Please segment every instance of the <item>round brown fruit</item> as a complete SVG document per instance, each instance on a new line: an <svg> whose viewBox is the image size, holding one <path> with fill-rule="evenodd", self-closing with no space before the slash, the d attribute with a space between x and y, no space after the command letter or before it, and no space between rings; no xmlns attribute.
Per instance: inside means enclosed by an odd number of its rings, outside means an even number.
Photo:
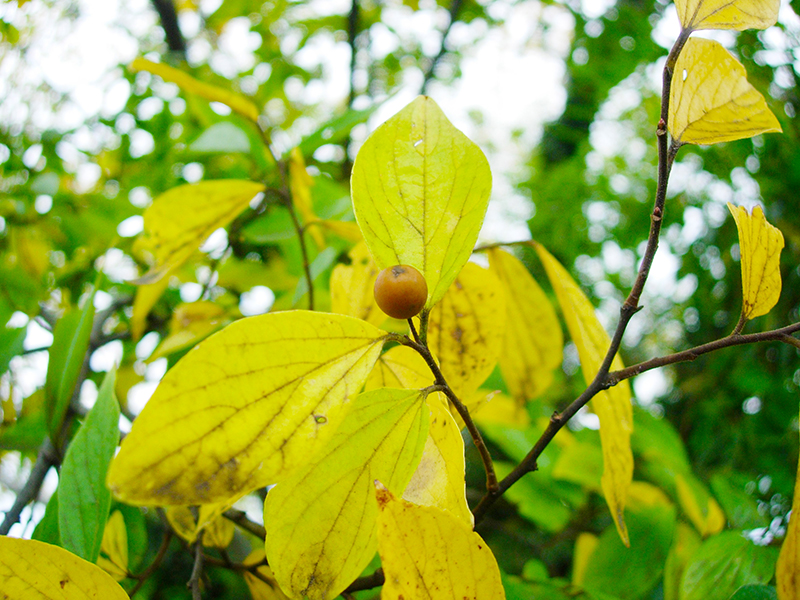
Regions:
<svg viewBox="0 0 800 600"><path fill-rule="evenodd" d="M408 319L418 314L425 305L427 298L427 284L422 274L416 268L406 265L398 265L382 270L377 277L374 288L374 295L376 302L383 312L389 316L398 319Z"/></svg>

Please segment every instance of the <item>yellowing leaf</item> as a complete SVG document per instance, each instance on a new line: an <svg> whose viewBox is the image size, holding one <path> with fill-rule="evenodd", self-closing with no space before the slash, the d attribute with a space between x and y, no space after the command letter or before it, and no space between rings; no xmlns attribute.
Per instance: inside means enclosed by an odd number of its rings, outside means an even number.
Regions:
<svg viewBox="0 0 800 600"><path fill-rule="evenodd" d="M633 422L630 387L627 380L596 395L590 404L600 421L600 433L604 464L603 475L601 481L603 492L622 541L629 546L627 530L624 519L627 492L633 476L633 457L630 444ZM590 383L594 378L610 345L610 339L595 315L594 308L564 267L542 246L537 243L536 248L559 300L571 336L577 347L585 382ZM617 355L612 363L612 370L624 367L621 360Z"/></svg>
<svg viewBox="0 0 800 600"><path fill-rule="evenodd" d="M128 576L128 543L126 526L122 513L118 510L113 512L109 518L104 530L99 558L97 564L117 581L121 581Z"/></svg>
<svg viewBox="0 0 800 600"><path fill-rule="evenodd" d="M470 256L487 208L491 184L491 175L487 161L480 149L450 123L433 100L421 95L375 131L362 146L355 161L351 181L354 211L365 240L380 269L399 264L412 265L425 276L429 292L426 307L430 308L442 298Z"/></svg>
<svg viewBox="0 0 800 600"><path fill-rule="evenodd" d="M225 309L216 303L209 301L199 301L187 304L182 304L176 307L170 323L170 333L161 343L148 360L152 361L194 345L218 329L222 327L225 321Z"/></svg>
<svg viewBox="0 0 800 600"><path fill-rule="evenodd" d="M170 270L182 264L198 249L209 235L217 229L227 225L242 212L263 188L262 184L244 180L214 180L178 186L158 196L144 213L144 236L137 241L137 250L152 256L154 263L150 271L135 282L142 284L155 283Z"/></svg>
<svg viewBox="0 0 800 600"><path fill-rule="evenodd" d="M414 350L406 346L395 346L383 354L377 362L365 385L365 390L370 390L385 387L400 387L408 389L418 389L433 385L434 377L424 359Z"/></svg>
<svg viewBox="0 0 800 600"><path fill-rule="evenodd" d="M202 540L204 546L224 549L229 546L233 538L235 531L234 523L223 517L217 517L204 528L204 532Z"/></svg>
<svg viewBox="0 0 800 600"><path fill-rule="evenodd" d="M37 541L0 536L0 590L6 598L32 600L83 600L87 598L101 598L105 600L128 600L128 596L115 580L99 567L59 547Z"/></svg>
<svg viewBox="0 0 800 600"><path fill-rule="evenodd" d="M314 214L310 187L314 184L312 177L308 174L302 154L298 148L294 148L290 153L288 164L291 196L293 204L299 213L304 224L316 222L318 217ZM307 229L312 238L321 250L325 247L324 237L318 227L312 227Z"/></svg>
<svg viewBox="0 0 800 600"><path fill-rule="evenodd" d="M598 545L599 539L596 535L584 532L578 535L573 552L573 559L572 582L573 586L582 586L584 581L587 568L591 557Z"/></svg>
<svg viewBox="0 0 800 600"><path fill-rule="evenodd" d="M346 316L292 310L239 320L196 346L168 372L133 426L109 470L108 483L116 497L133 504L190 505L222 502L280 480L309 459L312 453L328 440L345 415L351 397L360 389L379 355L386 333L366 323Z"/></svg>
<svg viewBox="0 0 800 600"><path fill-rule="evenodd" d="M403 494L404 499L415 504L435 507L447 511L460 518L472 528L474 520L466 500L464 442L459 428L439 394L430 394L427 399L427 404L430 411L430 428L420 462Z"/></svg>
<svg viewBox="0 0 800 600"><path fill-rule="evenodd" d="M228 502L221 503L201 506L197 518L188 506L171 506L165 511L168 522L176 534L190 544L194 543L201 530L203 533L202 544L207 547L226 548L230 543L234 534L234 524L220 515L230 506Z"/></svg>
<svg viewBox="0 0 800 600"><path fill-rule="evenodd" d="M192 544L196 540L197 532L196 520L191 510L188 506L171 506L165 511L167 520L174 532L187 543Z"/></svg>
<svg viewBox="0 0 800 600"><path fill-rule="evenodd" d="M687 480L682 474L676 474L675 481L678 500L684 512L700 534L705 537L718 533L724 528L726 521L725 516L715 499L703 488L699 482Z"/></svg>
<svg viewBox="0 0 800 600"><path fill-rule="evenodd" d="M500 288L496 277L489 271L473 263L467 263L447 293L430 313L428 332L428 346L438 359L441 370L448 383L460 398L470 396L483 382L494 369L502 345L505 328L505 297Z"/></svg>
<svg viewBox="0 0 800 600"><path fill-rule="evenodd" d="M447 598L462 600L503 600L505 596L497 563L487 544L471 527L450 513L433 507L419 506L395 498L389 490L379 486L376 492L380 509L378 520L378 545L385 576L385 582L381 596L382 600L437 600Z"/></svg>
<svg viewBox="0 0 800 600"><path fill-rule="evenodd" d="M363 241L363 237L357 223L349 221L320 220L315 223L329 230L341 238L348 241L355 243Z"/></svg>
<svg viewBox="0 0 800 600"><path fill-rule="evenodd" d="M530 417L526 409L508 395L496 392L488 393L484 390L478 390L477 394L484 400L478 404L473 404L468 401L467 405L475 421L480 424L493 423L519 428L523 428L529 425ZM560 433L557 439L562 438Z"/></svg>
<svg viewBox="0 0 800 600"><path fill-rule="evenodd" d="M379 270L372 259L366 246L363 242L354 247L349 253L351 265L338 264L334 269L331 275L330 285L331 299L331 312L349 315L366 321L374 325L378 326L386 320L386 316L378 307L374 299L374 286Z"/></svg>
<svg viewBox="0 0 800 600"><path fill-rule="evenodd" d="M167 289L170 277L169 273L165 273L162 277L153 283L137 286L132 309L133 313L130 322L131 334L134 341L138 341L142 336L146 328L148 315L159 299Z"/></svg>
<svg viewBox="0 0 800 600"><path fill-rule="evenodd" d="M791 516L776 566L776 584L779 600L800 600L800 464L798 464L798 472L794 490Z"/></svg>
<svg viewBox="0 0 800 600"><path fill-rule="evenodd" d="M694 31L704 29L722 29L742 31L746 29L765 29L775 24L777 20L780 0L676 0L676 6L681 24L685 29Z"/></svg>
<svg viewBox="0 0 800 600"><path fill-rule="evenodd" d="M761 133L782 131L777 119L769 109L762 95L747 81L745 68L718 42L690 37L679 56L673 74L670 97L669 120L669 130L676 143L711 144L751 137Z"/></svg>
<svg viewBox="0 0 800 600"><path fill-rule="evenodd" d="M521 262L511 254L498 248L489 251L490 269L498 278L505 293L506 301L507 326L499 361L501 370L509 391L518 401L524 402L537 396L549 386L553 378L553 370L561 366L563 349L563 334L554 308L541 288Z"/></svg>
<svg viewBox="0 0 800 600"><path fill-rule="evenodd" d="M264 521L267 530L266 554L281 588L292 597L325 600L335 597L357 577L373 558L376 548L376 521L378 509L374 494L373 481L380 479L399 492L405 488L419 461L428 431L428 416L423 395L417 390L383 388L361 394L331 441L303 468L270 490L265 504Z"/></svg>
<svg viewBox="0 0 800 600"><path fill-rule="evenodd" d="M742 317L748 320L768 313L775 305L779 298L782 284L780 270L780 253L784 246L784 239L781 231L768 223L760 206L755 206L751 214L743 207L735 207L729 203L728 207L734 218L738 231L741 259L743 290L743 298Z"/></svg>
<svg viewBox="0 0 800 600"><path fill-rule="evenodd" d="M256 548L244 561L244 565L259 565L256 570L261 577L258 577L249 571L244 571L243 575L252 596L252 600L289 600L289 597L284 594L274 577L272 570L266 563L266 558L264 548Z"/></svg>
<svg viewBox="0 0 800 600"><path fill-rule="evenodd" d="M178 85L182 90L199 96L210 101L225 104L235 112L252 121L257 122L260 112L256 105L243 96L222 88L199 81L184 72L160 63L154 63L144 58L136 58L130 66L133 71L146 71L158 76L164 80Z"/></svg>

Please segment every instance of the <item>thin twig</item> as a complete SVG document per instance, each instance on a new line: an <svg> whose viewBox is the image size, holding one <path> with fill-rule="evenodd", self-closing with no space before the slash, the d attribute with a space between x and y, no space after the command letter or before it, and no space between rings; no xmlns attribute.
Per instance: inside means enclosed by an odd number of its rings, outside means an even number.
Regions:
<svg viewBox="0 0 800 600"><path fill-rule="evenodd" d="M166 555L168 549L173 536L172 529L165 529L164 537L156 555L152 563L141 573L137 575L129 574L130 577L138 580L134 587L129 591L129 596L132 597L136 594L146 581L158 568Z"/></svg>
<svg viewBox="0 0 800 600"><path fill-rule="evenodd" d="M204 553L203 555L202 537L203 531L200 531L196 539L193 544L194 558L194 563L190 579L187 584L187 586L191 591L193 600L202 600L202 597L200 587L200 581L202 577Z"/></svg>
<svg viewBox="0 0 800 600"><path fill-rule="evenodd" d="M263 526L250 520L244 512L236 509L229 509L223 513L223 516L241 527L250 533L263 540L266 538L266 532Z"/></svg>
<svg viewBox="0 0 800 600"><path fill-rule="evenodd" d="M308 309L314 311L314 299L313 280L306 242L302 225L300 223L291 200L288 200L286 205L291 217L300 245L302 257L304 273L308 289Z"/></svg>
<svg viewBox="0 0 800 600"><path fill-rule="evenodd" d="M384 574L382 568L379 568L370 575L358 578L346 588L345 592L350 593L371 589L383 585L385 581Z"/></svg>
<svg viewBox="0 0 800 600"><path fill-rule="evenodd" d="M28 479L18 494L12 506L6 513L0 529L0 535L7 535L14 524L18 522L24 508L38 497L45 477L49 470L58 463L58 454L48 437L40 447L34 464Z"/></svg>

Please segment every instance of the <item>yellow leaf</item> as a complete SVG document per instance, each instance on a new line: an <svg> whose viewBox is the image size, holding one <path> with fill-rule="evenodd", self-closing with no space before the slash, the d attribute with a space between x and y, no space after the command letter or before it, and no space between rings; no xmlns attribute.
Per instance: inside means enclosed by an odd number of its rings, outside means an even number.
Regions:
<svg viewBox="0 0 800 600"><path fill-rule="evenodd" d="M428 344L434 355L438 358L441 370L448 383L460 398L467 397L474 393L493 370L501 350L505 328L505 297L494 274L474 263L467 263L447 293L430 313L428 332Z"/></svg>
<svg viewBox="0 0 800 600"><path fill-rule="evenodd" d="M344 417L352 396L360 389L379 355L386 333L352 317L304 311L289 311L241 319L200 343L168 372L138 418L109 469L108 484L117 497L131 504L190 505L224 502L257 488L277 482L309 459L314 450L326 442Z"/></svg>
<svg viewBox="0 0 800 600"><path fill-rule="evenodd" d="M800 464L798 464L798 472L794 490L791 516L776 566L776 584L779 600L800 600Z"/></svg>
<svg viewBox="0 0 800 600"><path fill-rule="evenodd" d="M426 307L430 308L443 297L471 254L487 208L491 184L491 175L487 161L480 149L450 123L433 100L421 95L375 131L362 146L355 161L351 181L354 211L365 239L380 269L400 264L412 265L425 276L429 292Z"/></svg>
<svg viewBox="0 0 800 600"><path fill-rule="evenodd" d="M418 389L433 385L434 378L424 359L414 350L406 346L395 346L383 354L377 362L365 385L365 390L371 390L383 387L394 387L410 389Z"/></svg>
<svg viewBox="0 0 800 600"><path fill-rule="evenodd" d="M100 555L96 563L117 581L121 581L128 576L128 566L129 562L128 549L127 530L122 513L118 510L113 512L109 518L104 530L101 546Z"/></svg>
<svg viewBox="0 0 800 600"><path fill-rule="evenodd" d="M743 298L742 317L747 320L766 314L774 307L781 293L780 254L784 246L784 239L781 231L768 223L760 206L755 206L751 214L743 207L736 207L729 203L728 207L734 218L738 231L741 261L743 289Z"/></svg>
<svg viewBox="0 0 800 600"><path fill-rule="evenodd" d="M526 409L508 395L496 392L491 392L487 394L485 390L477 390L480 395L486 400L476 405L466 404L475 421L480 424L493 423L519 428L527 427L530 423L530 417Z"/></svg>
<svg viewBox="0 0 800 600"><path fill-rule="evenodd" d="M306 466L270 490L265 504L264 521L267 530L266 549L268 560L282 589L292 597L325 600L335 597L357 577L373 558L376 548L376 521L378 509L374 494L373 481L380 478L399 493L405 488L419 461L428 431L428 414L421 391L383 388L361 394L332 439Z"/></svg>
<svg viewBox="0 0 800 600"><path fill-rule="evenodd" d="M718 533L724 528L726 521L725 516L715 499L705 490L701 484L690 475L688 479L680 474L676 474L675 481L678 500L684 512L700 534L705 537Z"/></svg>
<svg viewBox="0 0 800 600"><path fill-rule="evenodd" d="M259 565L256 570L261 577L258 577L249 571L244 571L244 577L252 596L252 600L289 600L289 597L284 594L274 577L272 570L266 563L266 558L264 548L256 548L244 561L244 565Z"/></svg>
<svg viewBox="0 0 800 600"><path fill-rule="evenodd" d="M225 309L212 301L199 301L187 304L181 304L176 307L170 323L170 333L161 343L148 360L152 361L194 345L218 329L222 327L225 322Z"/></svg>
<svg viewBox="0 0 800 600"><path fill-rule="evenodd" d="M203 530L202 544L207 547L226 548L230 543L234 534L234 524L220 515L230 506L228 502L200 506L197 517L188 506L169 506L165 512L167 519L174 532L189 544L194 543L199 533Z"/></svg>
<svg viewBox="0 0 800 600"><path fill-rule="evenodd" d="M676 0L676 6L681 24L684 29L695 31L705 29L721 29L742 31L746 29L765 29L775 24L777 20L780 0Z"/></svg>
<svg viewBox="0 0 800 600"><path fill-rule="evenodd" d="M603 476L601 482L604 495L622 541L629 546L627 530L624 519L624 511L628 489L633 477L633 458L630 441L633 425L630 385L627 380L607 390L599 392L590 403L600 422L600 433L604 464ZM610 338L595 315L594 308L564 267L542 246L537 243L536 248L559 300L571 336L578 350L582 371L587 384L593 380L610 345ZM617 355L612 362L612 369L617 370L623 367L621 358Z"/></svg>
<svg viewBox="0 0 800 600"><path fill-rule="evenodd" d="M363 241L363 237L357 223L349 221L320 220L315 223L326 228L341 238L348 241L355 243Z"/></svg>
<svg viewBox="0 0 800 600"><path fill-rule="evenodd" d="M375 302L373 289L379 270L372 259L366 246L363 242L354 247L349 253L351 265L338 264L333 270L330 281L331 303L331 312L349 315L366 321L377 326L381 325L386 319L386 315L380 310Z"/></svg>
<svg viewBox="0 0 800 600"><path fill-rule="evenodd" d="M209 235L217 229L226 226L244 210L258 193L263 190L263 184L244 180L214 180L178 186L158 196L144 213L144 234L136 243L137 250L151 256L154 262L150 271L135 281L140 284L149 284L158 281L170 270L182 264L198 249Z"/></svg>
<svg viewBox="0 0 800 600"><path fill-rule="evenodd" d="M133 313L130 321L131 333L133 340L138 341L142 336L146 328L148 315L159 299L166 290L169 284L170 274L167 273L154 283L137 286L132 309Z"/></svg>
<svg viewBox="0 0 800 600"><path fill-rule="evenodd" d="M51 266L50 259L51 243L41 229L32 227L15 227L10 229L10 235L11 249L19 264L26 272L35 277L41 277Z"/></svg>
<svg viewBox="0 0 800 600"><path fill-rule="evenodd" d="M378 520L378 545L385 576L385 582L381 596L381 600L435 600L447 598L462 600L503 600L505 595L496 561L485 541L461 520L449 513L433 507L418 506L394 497L390 491L379 485L376 492L380 509Z"/></svg>
<svg viewBox="0 0 800 600"><path fill-rule="evenodd" d="M290 188L293 204L299 213L304 224L314 223L318 219L313 210L311 192L310 188L314 184L312 177L308 174L302 154L298 148L294 148L289 154L289 172ZM325 247L324 237L318 227L306 228L320 250Z"/></svg>
<svg viewBox="0 0 800 600"><path fill-rule="evenodd" d="M218 102L226 105L234 111L253 122L257 122L260 112L256 105L243 96L222 88L202 82L179 70L160 63L154 63L144 58L137 58L131 64L130 68L134 71L146 71L158 76L164 80L176 84L183 90L213 102Z"/></svg>
<svg viewBox="0 0 800 600"><path fill-rule="evenodd" d="M0 536L0 589L6 598L32 600L84 600L88 598L101 598L105 600L128 600L128 596L115 580L99 567L59 547L37 541Z"/></svg>
<svg viewBox="0 0 800 600"><path fill-rule="evenodd" d="M472 528L474 520L466 500L464 442L459 428L439 394L430 394L427 399L427 404L430 411L430 428L420 462L403 494L404 499L415 504L435 507L449 512L462 520Z"/></svg>
<svg viewBox="0 0 800 600"><path fill-rule="evenodd" d="M196 540L197 532L197 526L195 517L188 506L171 506L165 511L167 520L175 533L186 542L192 544Z"/></svg>
<svg viewBox="0 0 800 600"><path fill-rule="evenodd" d="M509 391L519 402L524 402L541 394L552 382L554 369L561 367L563 351L563 334L554 308L541 288L521 262L507 251L496 248L489 251L490 270L497 276L505 293L506 301L507 326L499 361L501 370Z"/></svg>
<svg viewBox="0 0 800 600"><path fill-rule="evenodd" d="M766 132L782 132L780 124L768 107L762 95L747 81L745 68L718 42L690 37L679 56L673 74L670 97L669 120L669 130L676 143L711 144L751 137Z"/></svg>
<svg viewBox="0 0 800 600"><path fill-rule="evenodd" d="M584 532L578 535L573 552L573 556L572 585L580 587L584 581L587 567L591 557L598 545L599 539L596 535Z"/></svg>
<svg viewBox="0 0 800 600"><path fill-rule="evenodd" d="M202 541L203 545L207 547L212 547L220 549L224 549L228 547L233 539L235 528L234 523L223 517L219 516L205 526Z"/></svg>

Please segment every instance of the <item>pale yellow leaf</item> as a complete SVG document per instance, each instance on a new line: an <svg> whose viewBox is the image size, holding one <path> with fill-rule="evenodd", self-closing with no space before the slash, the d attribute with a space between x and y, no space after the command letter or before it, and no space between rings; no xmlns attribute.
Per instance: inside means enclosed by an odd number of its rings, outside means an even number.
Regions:
<svg viewBox="0 0 800 600"><path fill-rule="evenodd" d="M716 500L705 490L700 482L696 480L690 475L675 474L675 481L678 500L682 509L701 536L706 537L721 532L727 522L725 516Z"/></svg>
<svg viewBox="0 0 800 600"><path fill-rule="evenodd" d="M590 406L599 417L604 466L601 483L604 495L621 538L625 544L630 545L624 519L627 492L633 477L633 457L630 442L633 425L630 384L626 380L607 390L599 392L592 400ZM537 244L536 249L558 298L571 336L578 350L582 371L587 385L594 379L610 345L610 338L597 318L593 306L563 266L542 246ZM617 370L623 367L621 357L615 356L611 368Z"/></svg>
<svg viewBox="0 0 800 600"><path fill-rule="evenodd" d="M137 250L153 259L151 270L135 282L142 284L149 284L158 281L170 270L180 265L190 257L214 231L227 225L242 212L263 188L262 184L244 180L214 180L175 187L157 197L144 213L144 234L136 243Z"/></svg>
<svg viewBox="0 0 800 600"><path fill-rule="evenodd" d="M765 29L775 24L777 20L780 0L676 0L676 6L681 24L686 30L721 29L742 31L746 29Z"/></svg>
<svg viewBox="0 0 800 600"><path fill-rule="evenodd" d="M295 148L290 152L288 164L290 188L293 206L301 216L302 221L306 226L319 220L313 210L311 191L314 182L306 169L305 161L299 148ZM326 246L324 236L318 227L311 227L306 229L320 250Z"/></svg>
<svg viewBox="0 0 800 600"><path fill-rule="evenodd" d="M755 206L751 214L743 207L736 207L729 203L728 207L734 218L738 231L741 261L743 292L742 317L748 320L768 313L778 301L782 285L780 270L780 253L784 246L784 239L780 230L768 223L760 206Z"/></svg>
<svg viewBox="0 0 800 600"><path fill-rule="evenodd" d="M495 274L469 261L465 266L441 301L430 312L428 331L428 346L439 361L440 368L449 385L461 399L474 393L493 370L501 350L505 331L506 301Z"/></svg>
<svg viewBox="0 0 800 600"><path fill-rule="evenodd" d="M352 317L304 311L291 311L262 315L239 320L200 343L168 371L123 442L121 450L110 466L107 482L117 497L131 504L190 505L224 502L254 489L279 481L310 458L312 452L326 442L344 417L350 401L363 384L378 357L387 333Z"/></svg>
<svg viewBox="0 0 800 600"><path fill-rule="evenodd" d="M747 81L745 68L718 42L691 37L679 55L673 74L670 96L669 119L669 130L676 143L711 144L751 137L761 133L782 131L779 123L768 107L762 95Z"/></svg>
<svg viewBox="0 0 800 600"><path fill-rule="evenodd" d="M579 534L576 540L573 552L573 556L572 577L571 581L573 585L579 587L583 585L588 564L592 555L598 546L599 538L593 534L584 532Z"/></svg>
<svg viewBox="0 0 800 600"><path fill-rule="evenodd" d="M430 428L421 460L402 496L405 500L419 505L432 506L448 511L461 519L471 527L475 524L466 499L464 442L459 428L439 394L430 394L427 399L427 405L430 411Z"/></svg>
<svg viewBox="0 0 800 600"><path fill-rule="evenodd" d="M285 595L279 586L270 567L266 563L266 556L263 548L257 548L243 561L245 565L259 565L256 570L261 577L258 577L249 571L244 571L243 575L252 596L252 600L289 600L289 597Z"/></svg>
<svg viewBox="0 0 800 600"><path fill-rule="evenodd" d="M115 580L99 567L59 547L37 541L0 536L0 591L4 598L26 600L84 600L88 599L107 600L128 600L128 596Z"/></svg>
<svg viewBox="0 0 800 600"><path fill-rule="evenodd" d="M105 527L101 544L100 556L98 557L97 564L117 581L121 581L128 576L128 560L129 562L127 531L122 513L117 510L111 514Z"/></svg>
<svg viewBox="0 0 800 600"><path fill-rule="evenodd" d="M526 409L508 395L497 392L488 392L479 389L476 394L481 394L485 401L475 404L466 404L477 424L484 424L488 423L505 425L510 427L523 428L530 424L530 417Z"/></svg>
<svg viewBox="0 0 800 600"><path fill-rule="evenodd" d="M795 484L791 515L776 566L776 584L779 600L800 600L800 464L798 464L797 478Z"/></svg>
<svg viewBox="0 0 800 600"><path fill-rule="evenodd" d="M191 303L178 305L175 309L172 316L169 335L163 340L149 358L148 362L167 356L175 352L191 347L224 325L226 313L225 309L215 302L207 301L199 301Z"/></svg>
<svg viewBox="0 0 800 600"><path fill-rule="evenodd" d="M507 325L499 362L503 377L512 396L521 403L540 395L552 382L554 370L561 366L563 349L563 336L561 326L551 302L523 264L511 254L499 248L489 250L490 270L497 276L505 293L506 303Z"/></svg>
<svg viewBox="0 0 800 600"><path fill-rule="evenodd" d="M133 313L130 321L131 333L133 341L138 341L142 336L146 328L148 315L159 299L166 290L169 284L170 277L170 273L166 273L154 283L137 286L132 309Z"/></svg>
<svg viewBox="0 0 800 600"><path fill-rule="evenodd" d="M165 512L168 522L176 534L190 544L194 543L199 533L203 530L202 544L207 547L226 548L230 543L234 534L234 524L220 515L230 506L228 502L200 506L196 518L189 506L169 506Z"/></svg>
<svg viewBox="0 0 800 600"><path fill-rule="evenodd" d="M374 325L379 326L386 320L386 316L378 307L374 299L374 286L379 270L372 259L366 246L363 242L356 245L349 253L350 265L339 264L333 269L330 282L331 304L331 312L349 315L366 321Z"/></svg>
<svg viewBox="0 0 800 600"><path fill-rule="evenodd" d="M282 589L292 597L325 600L335 597L357 577L373 558L376 548L376 521L378 509L374 494L373 482L380 478L398 493L405 488L419 461L428 434L428 414L423 394L416 390L383 388L361 394L329 444L313 457L310 463L270 490L265 504L264 521L267 530L266 551L269 563Z"/></svg>
<svg viewBox="0 0 800 600"><path fill-rule="evenodd" d="M414 350L406 346L396 346L381 355L367 381L365 385L365 390L370 390L385 387L394 387L410 389L418 389L433 385L434 379L430 369L423 358Z"/></svg>
<svg viewBox="0 0 800 600"><path fill-rule="evenodd" d="M428 286L428 309L443 297L471 254L487 208L491 184L491 175L487 161L480 149L450 123L433 100L421 95L377 129L361 147L354 164L351 182L354 211L365 240L380 269L402 264L413 266L423 274Z"/></svg>
<svg viewBox="0 0 800 600"><path fill-rule="evenodd" d="M354 243L363 242L363 236L357 223L349 221L320 220L315 223L329 230L341 238Z"/></svg>
<svg viewBox="0 0 800 600"><path fill-rule="evenodd" d="M378 545L385 576L385 582L381 596L381 600L440 600L444 599L473 600L503 600L505 596L496 560L485 541L468 525L452 514L434 507L418 506L394 497L390 491L380 485L376 492L380 509L378 520Z"/></svg>
<svg viewBox="0 0 800 600"><path fill-rule="evenodd" d="M234 111L253 122L257 122L260 112L256 105L246 98L240 95L225 89L199 81L184 72L161 63L157 63L141 58L137 58L129 65L132 71L146 71L158 76L164 80L175 84L183 90L213 102L218 102L226 105Z"/></svg>
<svg viewBox="0 0 800 600"><path fill-rule="evenodd" d="M233 522L221 516L216 518L204 527L203 532L202 542L204 546L222 549L228 548L233 538L235 531L235 527Z"/></svg>

